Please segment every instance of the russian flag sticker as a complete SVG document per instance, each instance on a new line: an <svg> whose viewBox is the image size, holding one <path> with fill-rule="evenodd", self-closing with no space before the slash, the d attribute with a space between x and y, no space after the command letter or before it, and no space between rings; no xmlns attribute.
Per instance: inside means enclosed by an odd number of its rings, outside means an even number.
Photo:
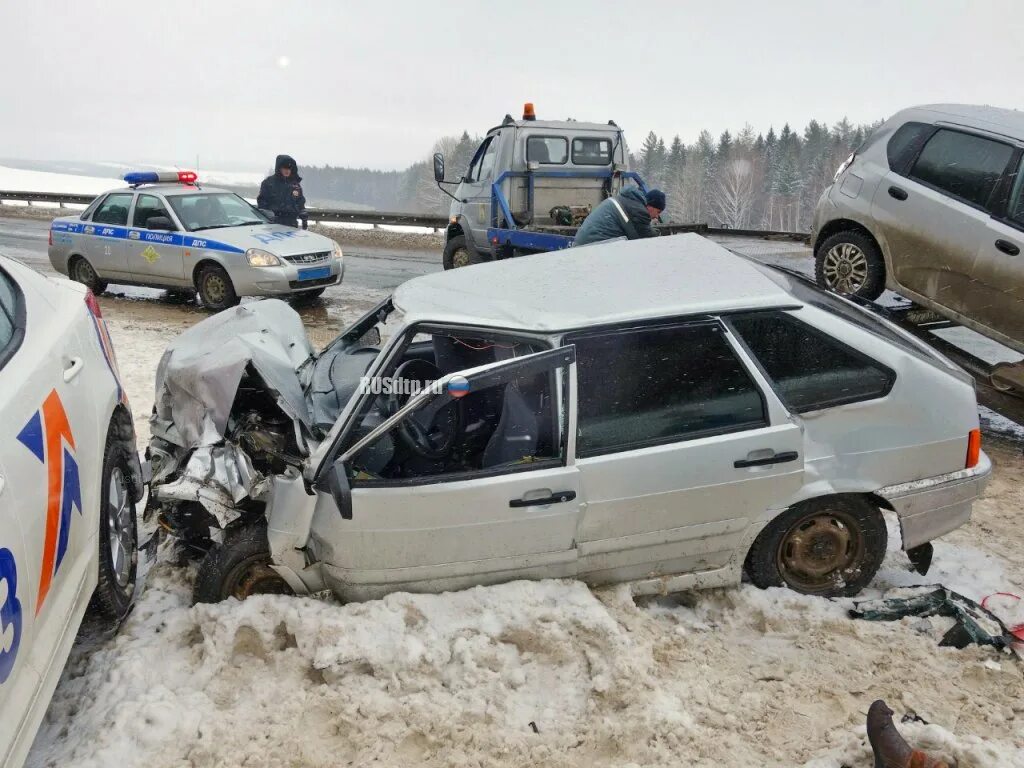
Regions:
<svg viewBox="0 0 1024 768"><path fill-rule="evenodd" d="M454 376L449 382L447 386L449 394L454 398L459 398L465 395L469 392L469 382L465 377L459 376Z"/></svg>

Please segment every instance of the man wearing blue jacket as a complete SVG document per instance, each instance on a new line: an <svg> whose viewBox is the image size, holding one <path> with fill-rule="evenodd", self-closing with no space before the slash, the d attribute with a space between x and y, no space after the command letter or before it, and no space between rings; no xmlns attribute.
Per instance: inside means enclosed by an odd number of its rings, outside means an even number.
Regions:
<svg viewBox="0 0 1024 768"><path fill-rule="evenodd" d="M614 197L608 198L589 214L577 232L573 243L574 247L617 238L625 237L631 240L636 239L657 236L657 231L652 228L651 222L659 218L666 205L666 195L658 189L651 189L645 194L637 187L628 187Z"/></svg>

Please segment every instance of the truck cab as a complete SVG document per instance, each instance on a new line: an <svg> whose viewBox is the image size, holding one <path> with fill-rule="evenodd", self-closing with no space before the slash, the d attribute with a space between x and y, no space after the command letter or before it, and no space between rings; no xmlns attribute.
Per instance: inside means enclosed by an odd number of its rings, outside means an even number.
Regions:
<svg viewBox="0 0 1024 768"><path fill-rule="evenodd" d="M474 154L465 175L456 181L444 180L444 157L434 156L434 174L439 184L455 185L454 193L442 187L452 198L444 252L445 269L519 255L568 248L581 221L603 200L618 193L629 182L646 189L637 175L629 170L629 154L622 129L611 120L604 124L575 121L538 121L532 104L525 104L522 120L507 115L501 124L489 130Z"/></svg>

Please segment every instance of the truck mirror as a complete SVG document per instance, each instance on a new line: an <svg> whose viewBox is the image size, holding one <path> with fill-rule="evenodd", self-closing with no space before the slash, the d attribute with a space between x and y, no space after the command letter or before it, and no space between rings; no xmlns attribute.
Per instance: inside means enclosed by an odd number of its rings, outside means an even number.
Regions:
<svg viewBox="0 0 1024 768"><path fill-rule="evenodd" d="M344 462L339 459L334 462L320 478L316 484L317 490L330 494L342 518L350 521L353 517L351 490L347 475L347 470Z"/></svg>
<svg viewBox="0 0 1024 768"><path fill-rule="evenodd" d="M433 156L433 172L435 181L439 183L444 181L445 175L445 163L443 155L440 153L435 153Z"/></svg>

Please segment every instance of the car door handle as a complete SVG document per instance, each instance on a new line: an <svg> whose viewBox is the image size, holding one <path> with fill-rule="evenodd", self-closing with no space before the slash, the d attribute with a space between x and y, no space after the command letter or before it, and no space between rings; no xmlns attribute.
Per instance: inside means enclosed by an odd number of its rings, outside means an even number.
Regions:
<svg viewBox="0 0 1024 768"><path fill-rule="evenodd" d="M78 376L84 367L84 363L81 357L75 357L67 360L65 366L63 373L63 378L65 382L69 382L77 376Z"/></svg>
<svg viewBox="0 0 1024 768"><path fill-rule="evenodd" d="M908 193L904 190L898 187L894 186L890 186L888 189L888 194L893 198L900 201L905 201L908 197Z"/></svg>
<svg viewBox="0 0 1024 768"><path fill-rule="evenodd" d="M1008 255L1015 256L1020 254L1020 248L1015 244L1006 240L1000 239L995 240L995 247L1002 252Z"/></svg>
<svg viewBox="0 0 1024 768"><path fill-rule="evenodd" d="M525 498L513 499L509 501L509 506L515 508L562 503L576 499L576 492L571 490L556 491L545 497L535 498Z"/></svg>
<svg viewBox="0 0 1024 768"><path fill-rule="evenodd" d="M742 468L769 465L790 462L797 460L799 456L797 451L786 451L769 456L751 459L747 458L734 461L734 468Z"/></svg>

